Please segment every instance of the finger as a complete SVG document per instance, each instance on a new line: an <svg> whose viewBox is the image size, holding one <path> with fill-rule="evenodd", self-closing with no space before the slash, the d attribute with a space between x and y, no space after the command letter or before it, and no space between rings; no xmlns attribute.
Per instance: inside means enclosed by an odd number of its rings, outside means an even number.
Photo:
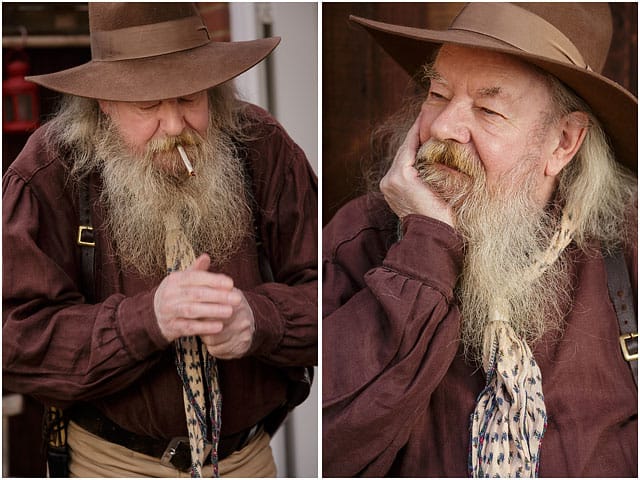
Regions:
<svg viewBox="0 0 640 480"><path fill-rule="evenodd" d="M226 340L211 344L206 344L207 349L210 355L217 358L225 360L228 359L237 358L240 354L245 352L240 350L247 350L241 347L234 341L230 340Z"/></svg>
<svg viewBox="0 0 640 480"><path fill-rule="evenodd" d="M230 290L226 288L214 288L207 285L204 286L198 285L184 288L180 294L181 299L192 302L211 303L224 305L228 305L232 307L236 307L242 302L242 295L238 289L234 288Z"/></svg>
<svg viewBox="0 0 640 480"><path fill-rule="evenodd" d="M219 304L215 303L193 302L183 302L175 306L175 317L179 319L206 321L203 319L215 319L222 322L226 319L230 318L233 314L233 307L230 305Z"/></svg>
<svg viewBox="0 0 640 480"><path fill-rule="evenodd" d="M227 297L227 303L232 306L237 307L241 304L244 297L244 296L240 290L236 288L233 288L229 293Z"/></svg>
<svg viewBox="0 0 640 480"><path fill-rule="evenodd" d="M409 130L406 137L406 143L408 150L414 153L416 152L420 144L420 128L423 112L422 114L422 110ZM414 158L415 160L415 154Z"/></svg>
<svg viewBox="0 0 640 480"><path fill-rule="evenodd" d="M182 334L179 336L196 336L214 338L222 332L225 327L221 321L209 319L205 320L186 320L182 319L177 321L176 326Z"/></svg>
<svg viewBox="0 0 640 480"><path fill-rule="evenodd" d="M233 279L226 275L199 270L186 270L183 272L178 272L183 275L174 278L183 288L194 287L198 286L216 289L222 289L230 292L234 287Z"/></svg>
<svg viewBox="0 0 640 480"><path fill-rule="evenodd" d="M221 331L216 334L208 335L202 335L201 338L204 344L209 348L220 348L221 345L225 345L231 340L232 334L228 330L223 327Z"/></svg>
<svg viewBox="0 0 640 480"><path fill-rule="evenodd" d="M211 262L210 257L206 254L202 254L185 270L192 271L198 270L203 271L208 271Z"/></svg>
<svg viewBox="0 0 640 480"><path fill-rule="evenodd" d="M416 119L408 131L404 141L398 153L399 166L402 167L412 166L415 162L415 156L420 144L420 137L419 133L422 116L422 111Z"/></svg>

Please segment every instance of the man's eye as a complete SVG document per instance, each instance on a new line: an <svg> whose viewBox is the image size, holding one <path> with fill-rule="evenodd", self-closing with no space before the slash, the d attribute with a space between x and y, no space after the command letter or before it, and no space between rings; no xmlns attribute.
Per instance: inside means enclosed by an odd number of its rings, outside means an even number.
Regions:
<svg viewBox="0 0 640 480"><path fill-rule="evenodd" d="M430 91L428 95L429 100L430 99L437 100L446 100L446 97L443 95L433 91Z"/></svg>
<svg viewBox="0 0 640 480"><path fill-rule="evenodd" d="M150 110L158 106L159 104L159 102L144 102L146 103L142 103L138 104L138 108L139 108L142 110Z"/></svg>
<svg viewBox="0 0 640 480"><path fill-rule="evenodd" d="M179 102L184 103L192 103L197 101L204 97L205 93L203 92L198 92L196 93L184 96L179 98Z"/></svg>
<svg viewBox="0 0 640 480"><path fill-rule="evenodd" d="M501 114L495 111L485 107L478 107L481 112L490 116L498 116L503 118L505 117Z"/></svg>

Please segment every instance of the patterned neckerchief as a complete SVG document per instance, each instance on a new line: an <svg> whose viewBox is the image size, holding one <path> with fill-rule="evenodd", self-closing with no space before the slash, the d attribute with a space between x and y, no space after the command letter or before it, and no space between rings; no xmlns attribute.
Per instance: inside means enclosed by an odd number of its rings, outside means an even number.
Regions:
<svg viewBox="0 0 640 480"><path fill-rule="evenodd" d="M542 378L540 370L527 343L517 337L509 322L510 307L503 297L497 295L489 321L485 329L483 353L483 367L486 374L486 386L478 397L476 407L471 417L471 438L469 460L469 474L473 477L537 477L540 458L540 447L548 423L542 388ZM572 239L574 228L571 213L564 211L560 226L547 249L523 274L530 282L535 281L555 262Z"/></svg>
<svg viewBox="0 0 640 480"><path fill-rule="evenodd" d="M215 358L210 355L199 337L190 336L180 338L175 341L177 371L183 383L183 394L192 461L191 477L202 477L202 469L207 453L207 447L211 445L211 462L213 466L213 476L218 477L218 444L220 435L222 398L219 385ZM194 251L183 232L178 219L174 215L169 215L165 225L166 229L165 250L168 273L183 270L193 263L195 259Z"/></svg>

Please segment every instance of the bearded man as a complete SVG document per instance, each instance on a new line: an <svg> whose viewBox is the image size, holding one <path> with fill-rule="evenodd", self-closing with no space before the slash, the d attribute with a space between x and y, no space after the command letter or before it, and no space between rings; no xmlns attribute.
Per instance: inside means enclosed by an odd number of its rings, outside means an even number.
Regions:
<svg viewBox="0 0 640 480"><path fill-rule="evenodd" d="M310 379L307 367L316 364L317 344L316 178L301 150L266 111L239 100L229 80L261 61L277 46L278 38L226 43L212 42L194 4L89 4L93 61L73 69L30 79L67 95L56 117L34 133L3 179L4 312L3 323L3 378L6 389L34 396L69 419L65 442L54 453L70 452L70 476L276 476L269 440L291 409L308 395Z"/></svg>
<svg viewBox="0 0 640 480"><path fill-rule="evenodd" d="M323 472L325 476L492 477L637 476L637 390L632 370L620 351L630 349L629 335L621 331L608 286L613 276L632 274L631 284L614 292L626 297L626 313L632 309L637 287L637 179L628 169L636 164L637 99L620 86L600 75L612 37L609 7L601 4L468 4L446 32L412 28L352 17L352 21L364 27L407 71L424 79L428 90L408 121L409 130L396 123L402 139L380 183L381 194L371 193L344 206L323 232ZM623 260L616 272L604 266L613 257Z"/></svg>

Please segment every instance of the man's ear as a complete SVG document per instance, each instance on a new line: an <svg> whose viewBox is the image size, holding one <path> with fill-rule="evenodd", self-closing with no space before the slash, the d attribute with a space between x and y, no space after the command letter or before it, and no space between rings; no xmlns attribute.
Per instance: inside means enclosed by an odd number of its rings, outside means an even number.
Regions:
<svg viewBox="0 0 640 480"><path fill-rule="evenodd" d="M545 175L555 177L573 158L583 143L589 124L589 120L588 115L584 112L577 111L565 115L558 123L556 130L558 133L558 139L556 147L548 161L545 170Z"/></svg>
<svg viewBox="0 0 640 480"><path fill-rule="evenodd" d="M110 116L112 112L113 108L113 103L109 101L103 100L98 100L98 102L100 109L105 115Z"/></svg>

